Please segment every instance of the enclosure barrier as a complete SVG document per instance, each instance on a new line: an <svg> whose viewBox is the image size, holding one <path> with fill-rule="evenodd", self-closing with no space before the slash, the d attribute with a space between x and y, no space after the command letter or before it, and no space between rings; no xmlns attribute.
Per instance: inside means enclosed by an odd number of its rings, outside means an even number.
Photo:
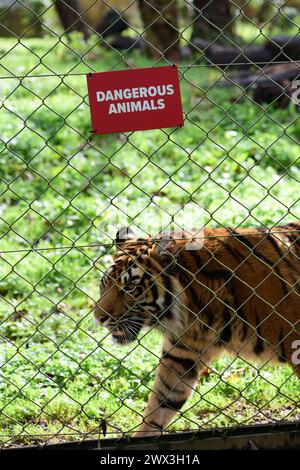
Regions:
<svg viewBox="0 0 300 470"><path fill-rule="evenodd" d="M158 325L171 334L172 327L161 320L176 305L193 318L171 347L190 350L181 356L191 366L175 372L182 386L193 388L194 393L166 426L158 442L171 441L174 448L194 435L198 447L210 433L222 433L230 425L237 434L246 425L286 423L278 442L293 428L298 440L299 402L298 363L292 361L286 349L288 335L299 334L296 323L284 317L280 306L299 303L299 225L299 86L300 74L299 1L163 1L41 0L36 2L7 0L0 3L1 48L1 139L0 162L1 181L0 310L1 365L0 374L0 434L2 447L56 444L71 441L132 436L143 422L149 425L145 411L149 393L159 394L152 381L161 359L161 337L155 332ZM89 72L178 64L185 122L183 128L100 136L92 136L85 77ZM143 255L152 246L169 257L162 273L153 276L147 292L155 288L171 298L158 317L154 314L135 341L125 346L112 345L110 331L94 323L94 313L110 315L98 302L101 277L103 294L108 285L112 293L121 280L106 270L112 263L116 233L126 222L144 238ZM225 346L237 355L206 363L204 354L195 361L195 349L183 343L189 328L199 322L199 331L212 335L212 345ZM255 347L257 356L266 349L264 342L274 351L259 365L244 357L232 340L237 319L244 328L244 342ZM206 257L196 269L197 251L192 248L181 258L192 263L186 266L171 249L193 230L204 226L206 231L190 238L200 244ZM196 281L197 288L206 288L209 300L196 312L185 304ZM264 336L265 326L274 315L283 321L276 349ZM253 323L243 312L253 297L267 308L267 316ZM131 310L136 317L138 304L134 296L117 327L132 340L141 325L132 323L127 332L120 326ZM175 263L185 279L185 290L164 283ZM234 278L243 299L235 310L231 294L223 293ZM247 275L254 261L265 276L256 287ZM192 362L202 365L200 385L190 384ZM176 380L159 401L172 410ZM215 304L222 310L222 326L214 326ZM175 230L171 238L162 241L159 231L167 229ZM127 245L119 242L119 258L128 257ZM204 246L209 238L218 244L218 252ZM278 353L282 367L272 366L270 358ZM198 274L208 276L210 287L197 278ZM165 359L166 374L174 374L174 370ZM226 244L227 261L218 257ZM121 276L131 273L133 263L129 263ZM119 288L128 295L126 284ZM208 231L217 226L221 232ZM150 276L145 268L141 276ZM205 319L197 315L206 311ZM241 227L251 227L247 233Z"/></svg>

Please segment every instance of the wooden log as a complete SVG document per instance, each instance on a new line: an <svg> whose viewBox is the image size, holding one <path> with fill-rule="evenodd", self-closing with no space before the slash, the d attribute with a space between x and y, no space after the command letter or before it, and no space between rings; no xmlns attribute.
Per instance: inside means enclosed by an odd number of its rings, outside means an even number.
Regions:
<svg viewBox="0 0 300 470"><path fill-rule="evenodd" d="M265 44L260 46L256 45L241 47L229 47L210 42L202 39L196 38L192 41L192 44L196 50L202 52L207 60L211 63L224 67L228 64L243 64L248 67L254 64L265 63L275 61L300 60L300 38L293 38L285 36L277 36L268 40Z"/></svg>
<svg viewBox="0 0 300 470"><path fill-rule="evenodd" d="M255 63L264 63L272 60L272 54L270 50L264 46L246 46L245 48L239 47L228 47L215 44L210 45L209 41L202 40L197 38L193 40L193 44L197 50L203 52L204 55L208 62L224 67L229 64L242 64L248 68Z"/></svg>
<svg viewBox="0 0 300 470"><path fill-rule="evenodd" d="M292 90L290 82L286 84L284 83L276 83L269 81L269 83L265 82L258 85L253 94L253 99L256 103L261 104L266 103L270 104L272 103L280 108L284 108L288 106L291 101Z"/></svg>
<svg viewBox="0 0 300 470"><path fill-rule="evenodd" d="M300 37L276 36L271 38L266 42L265 47L270 51L272 56L276 61L283 60L300 60Z"/></svg>
<svg viewBox="0 0 300 470"><path fill-rule="evenodd" d="M280 83L284 81L292 82L298 78L300 74L300 63L296 63L294 64L278 64L262 68L257 72L246 73L237 75L229 76L230 80L220 82L220 86L225 87L230 87L236 84L245 88L254 85L266 84L271 82Z"/></svg>
<svg viewBox="0 0 300 470"><path fill-rule="evenodd" d="M231 80L219 82L219 86L224 87L231 87L235 85L246 89L246 91L252 95L254 100L258 103L275 103L281 107L286 107L291 101L294 89L292 84L296 80L300 79L300 63L295 63L293 64L278 64L260 69L260 71L256 73L246 73L228 77Z"/></svg>
<svg viewBox="0 0 300 470"><path fill-rule="evenodd" d="M143 48L143 40L139 37L133 37L123 36L119 35L119 36L114 37L112 41L109 42L110 46L118 50L139 49Z"/></svg>

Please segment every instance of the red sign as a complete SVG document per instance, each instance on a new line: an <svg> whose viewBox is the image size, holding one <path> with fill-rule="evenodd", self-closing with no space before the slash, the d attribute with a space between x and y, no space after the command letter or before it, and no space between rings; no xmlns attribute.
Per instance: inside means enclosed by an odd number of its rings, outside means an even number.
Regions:
<svg viewBox="0 0 300 470"><path fill-rule="evenodd" d="M105 134L109 133L183 126L183 119L178 72L177 66L172 66L147 68L87 74L87 79L92 125L92 133L97 134Z"/></svg>

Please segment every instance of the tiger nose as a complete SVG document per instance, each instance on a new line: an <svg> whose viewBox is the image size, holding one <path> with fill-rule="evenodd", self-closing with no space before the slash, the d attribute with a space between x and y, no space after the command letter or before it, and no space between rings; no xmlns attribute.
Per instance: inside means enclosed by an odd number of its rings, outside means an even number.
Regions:
<svg viewBox="0 0 300 470"><path fill-rule="evenodd" d="M108 312L107 312L100 307L99 306L97 303L94 309L94 315L97 321L98 321L102 324L106 322L105 321L109 319L109 316Z"/></svg>
<svg viewBox="0 0 300 470"><path fill-rule="evenodd" d="M103 324L108 318L108 316L100 316L97 318L100 323Z"/></svg>

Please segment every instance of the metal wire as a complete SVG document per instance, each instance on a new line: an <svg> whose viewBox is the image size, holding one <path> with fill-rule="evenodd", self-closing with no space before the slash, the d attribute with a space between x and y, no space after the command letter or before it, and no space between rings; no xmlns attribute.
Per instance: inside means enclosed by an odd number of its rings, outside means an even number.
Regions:
<svg viewBox="0 0 300 470"><path fill-rule="evenodd" d="M299 228L283 224L299 221L299 117L290 87L300 77L299 58L290 59L287 50L299 36L299 14L289 2L269 0L261 3L270 10L262 25L257 22L262 9L256 1L218 2L228 6L228 18L220 28L216 23L217 1L152 1L57 0L34 2L18 0L0 9L0 28L6 36L0 51L1 120L0 157L0 337L2 352L0 358L0 441L2 446L27 445L104 436L129 436L149 420L145 411L149 393L156 402L151 413L161 412L161 404L173 402L180 387L192 388L195 394L164 427L164 432L196 431L202 428L299 419L299 384L291 368L284 366L280 374L270 360L283 351L290 335L298 326L282 313L281 303L299 303ZM129 217L132 225L140 226L138 215L146 222L149 206L162 211L161 200L166 204L163 210L174 221L173 205L197 204L203 213L205 263L193 270L173 256L165 270L165 275L173 262L188 282L175 291L144 266L140 266L144 276L152 276L152 281L142 295L150 295L153 287L173 299L171 304L163 306L159 318L153 314L147 330L142 330L135 341L123 349L110 344L110 330L93 324L94 308L99 303L99 277L107 277L110 284L106 297L119 288L121 295L129 295L120 279L106 274L115 248L114 234L111 230L113 211ZM185 128L100 136L91 136L84 75L89 72L172 64L177 58L184 108ZM155 332L162 316L176 304L190 319L165 355L171 355L196 325L213 339L199 354L195 345L185 345L186 351L197 357L192 366L178 373L161 355L160 341ZM214 260L228 274L228 266L219 255L228 240L232 243L239 242L239 262L221 284L217 272L212 285L203 281L203 274ZM260 365L241 355L243 347L250 347L254 341L272 351ZM153 384L153 378L162 362L168 374L176 379L163 396ZM275 315L285 327L279 334L278 348L262 334L265 326ZM232 336L236 320L242 320L250 333L242 347L226 339L229 329ZM257 301L267 306L267 313L254 325L243 313L249 303ZM223 295L233 278L238 280L241 292L245 289L249 294L233 309L232 298ZM193 287L207 291L208 301L199 304L197 313L183 298ZM241 274L255 262L265 273L255 287ZM217 301L224 313L225 323L220 329L204 315L215 307ZM207 359L209 350L221 344L235 356L211 362ZM56 7L58 3L68 7L74 18L64 30L60 25ZM295 78L278 81L270 68L291 66L295 68ZM263 289L267 282L284 283L287 291L273 299ZM249 47L273 49L270 60L254 60L249 57ZM137 300L132 296L125 313L118 319L118 329L130 314L136 319ZM144 244L144 253L154 245L169 255L154 230ZM262 78L276 93L262 102L256 92L262 85ZM200 44L194 36L198 25L210 29L210 39ZM281 29L280 20L289 31L283 45L279 46L272 32ZM264 253L268 242L279 247L271 265ZM192 384L189 378L194 368L204 368L200 385ZM17 8L23 15L26 25L18 29L12 23ZM29 38L37 24L42 28L43 37ZM241 39L233 28L240 26L250 31ZM109 34L110 28L117 27L121 20L124 32ZM136 259L123 245L124 255L135 264ZM101 16L96 23L91 20L95 7ZM220 243L216 251L210 251L209 242ZM76 31L80 25L86 29L86 38ZM164 325L166 336L173 334L170 325ZM129 275L131 263L124 267L122 275ZM120 45L124 37L130 42L124 50ZM222 54L232 54L232 60L222 61ZM100 23L105 19L108 25L99 33ZM243 86L242 78L250 76L250 82ZM223 232L210 232L211 227L222 228ZM282 267L284 263L291 268L287 275ZM137 214L135 209L141 200L143 205ZM139 249L141 240L130 242ZM175 232L170 239L180 242ZM246 233L240 227L250 227Z"/></svg>

